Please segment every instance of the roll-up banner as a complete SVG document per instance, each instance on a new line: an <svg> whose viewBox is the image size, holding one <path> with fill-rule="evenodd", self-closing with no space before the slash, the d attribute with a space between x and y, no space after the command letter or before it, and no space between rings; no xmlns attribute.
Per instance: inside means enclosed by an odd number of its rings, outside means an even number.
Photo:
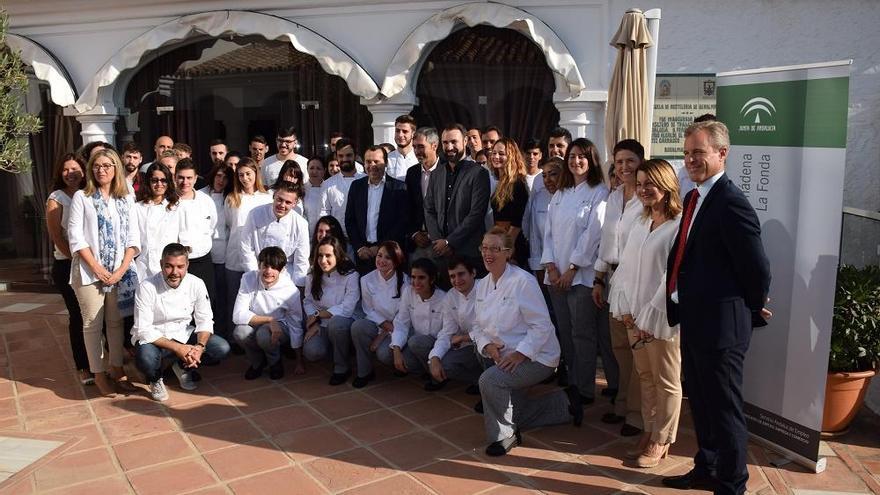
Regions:
<svg viewBox="0 0 880 495"><path fill-rule="evenodd" d="M768 326L754 330L745 364L744 389L745 413L751 437L819 473L825 468L825 459L818 457L840 241L846 146L850 60L827 63L721 73L717 75L717 117L729 127L731 146L726 165L727 175L741 188L760 218L764 246L770 261L772 273L769 308L775 313Z"/></svg>

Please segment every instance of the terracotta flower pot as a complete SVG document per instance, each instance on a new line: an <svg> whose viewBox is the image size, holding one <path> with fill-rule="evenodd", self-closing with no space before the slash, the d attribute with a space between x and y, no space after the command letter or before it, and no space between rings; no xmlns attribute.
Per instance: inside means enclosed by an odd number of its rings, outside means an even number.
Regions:
<svg viewBox="0 0 880 495"><path fill-rule="evenodd" d="M826 390L822 428L822 432L835 433L844 433L863 404L865 394L871 379L875 375L875 371L864 371L862 372L851 372L829 373L826 384Z"/></svg>

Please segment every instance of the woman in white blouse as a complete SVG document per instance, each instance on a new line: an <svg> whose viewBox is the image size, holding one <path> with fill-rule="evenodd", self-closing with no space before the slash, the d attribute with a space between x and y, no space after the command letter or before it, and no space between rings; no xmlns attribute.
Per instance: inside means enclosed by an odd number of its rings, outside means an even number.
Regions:
<svg viewBox="0 0 880 495"><path fill-rule="evenodd" d="M627 330L641 387L641 407L644 426L643 436L634 449L627 452L641 467L654 467L667 455L670 444L675 441L682 398L679 329L668 325L666 313L666 272L668 256L674 242L682 207L675 170L667 161L657 159L647 161L637 169L637 194L643 205L642 213L634 224L621 256L620 264L612 279L612 289L609 300L612 315L621 320Z"/></svg>
<svg viewBox="0 0 880 495"><path fill-rule="evenodd" d="M170 170L162 164L154 163L145 172L145 183L140 189L134 211L141 241L140 252L135 261L135 267L139 280L143 280L161 271L161 254L166 245L179 242L179 237L182 219L178 208L179 198Z"/></svg>
<svg viewBox="0 0 880 495"><path fill-rule="evenodd" d="M637 140L626 139L617 143L613 150L613 175L619 179L619 185L609 194L599 249L599 254L594 266L595 272L595 282L592 292L593 303L598 307L604 307L607 295L605 289L607 280L620 262L620 257L633 224L642 212L642 205L636 194L636 169L644 160L644 148ZM639 381L632 365L632 351L628 342L627 332L623 324L609 315L610 341L612 351L618 364L619 376L619 388L615 390L609 388L606 394L615 397L614 410L604 414L601 419L609 424L624 423L620 432L625 435L639 434L643 426L640 406Z"/></svg>
<svg viewBox="0 0 880 495"><path fill-rule="evenodd" d="M365 317L354 322L351 328L352 340L356 351L357 375L351 384L356 388L362 388L375 378L372 360L373 352L380 361L388 365L392 364L393 358L389 343L394 320L399 310L402 293L409 284L409 277L405 272L405 255L396 241L386 241L380 244L375 261L376 269L360 278L361 302Z"/></svg>
<svg viewBox="0 0 880 495"><path fill-rule="evenodd" d="M135 390L123 374L123 318L132 314L137 280L132 264L140 245L139 233L134 216L134 201L129 192L122 163L115 151L105 149L94 152L87 165L85 189L75 192L71 202L68 230L70 249L73 254L70 282L74 289L82 313L84 338L90 369L95 376L95 381L102 395L114 396L114 383L106 374L102 325L106 323L107 348L109 352L110 372L118 387L125 391Z"/></svg>
<svg viewBox="0 0 880 495"><path fill-rule="evenodd" d="M245 273L234 305L233 320L235 326L234 337L238 344L243 347L250 365L244 376L246 380L253 380L261 376L264 367L269 366L270 380L280 380L284 374L281 350L283 346L290 346L297 350L297 366L294 374L303 374L305 370L302 360L302 308L299 290L285 269L287 257L283 250L275 245L262 249L258 256L259 269Z"/></svg>
<svg viewBox="0 0 880 495"><path fill-rule="evenodd" d="M428 356L443 325L443 302L447 293L437 287L437 266L428 258L420 258L411 263L410 275L411 285L405 288L400 303L400 308L393 322L390 343L393 359L393 364L397 374L415 373L420 374L429 372ZM433 388L430 383L425 385L428 390L437 389L436 383Z"/></svg>
<svg viewBox="0 0 880 495"><path fill-rule="evenodd" d="M85 185L84 164L74 153L66 153L59 161L55 168L53 175L52 191L47 199L46 212L47 230L54 247L54 259L51 271L53 283L62 296L69 316L69 336L71 350L81 383L86 384L95 383L89 368L88 358L83 339L83 322L79 304L70 282L72 254L68 240L67 229L72 196Z"/></svg>
<svg viewBox="0 0 880 495"><path fill-rule="evenodd" d="M261 181L261 175L255 162L250 158L245 157L240 160L236 166L232 189L226 198L223 217L225 221L228 233L225 257L225 271L227 302L234 301L237 295L241 278L246 270L240 246L242 229L245 224L251 210L258 206L271 203L273 198L265 189ZM232 304L226 304L224 319L230 324L232 320Z"/></svg>
<svg viewBox="0 0 880 495"><path fill-rule="evenodd" d="M326 236L318 242L314 261L306 280L305 297L303 304L306 317L306 328L303 346L303 354L306 360L315 361L325 358L330 354L331 344L334 365L333 373L329 381L330 385L339 385L346 382L351 373L349 364L351 341L351 329L359 297L359 276L339 241L331 236Z"/></svg>
<svg viewBox="0 0 880 495"><path fill-rule="evenodd" d="M324 180L329 177L327 167L324 162L320 157L315 157L308 160L307 167L308 181L305 182L304 187L305 191L304 208L305 216L309 223L309 231L310 235L314 235L316 225L320 217L321 207L321 188Z"/></svg>
<svg viewBox="0 0 880 495"><path fill-rule="evenodd" d="M574 385L535 397L527 397L528 388L539 383L552 375L559 362L560 350L543 296L536 280L530 273L509 263L513 248L513 241L504 229L494 228L483 237L480 249L484 263L489 274L476 284L475 318L471 334L479 353L495 363L480 376L479 385L484 411L484 422L489 446L485 449L488 456L502 456L521 442L520 430L545 425L561 424L573 419L575 425L579 427L584 416L579 391Z"/></svg>
<svg viewBox="0 0 880 495"><path fill-rule="evenodd" d="M608 334L607 310L590 303L592 288L594 284L594 266L597 256L608 191L603 182L603 175L596 146L587 139L578 138L568 146L567 167L563 168L558 190L552 198L548 209L541 262L545 269L545 283L550 286L550 299L556 316L563 359L567 367L568 383L578 387L586 404L594 401L597 349L601 349L605 373L610 385L616 386L616 364L610 349L601 348L599 334Z"/></svg>

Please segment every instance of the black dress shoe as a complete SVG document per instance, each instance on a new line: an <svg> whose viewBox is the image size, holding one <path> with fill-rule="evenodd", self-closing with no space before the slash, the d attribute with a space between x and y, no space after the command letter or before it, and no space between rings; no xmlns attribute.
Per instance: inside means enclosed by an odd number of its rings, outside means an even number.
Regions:
<svg viewBox="0 0 880 495"><path fill-rule="evenodd" d="M583 410L583 403L581 394L576 386L573 385L566 388L565 391L569 400L569 413L572 415L573 419L572 419L574 426L579 427L582 423L584 415Z"/></svg>
<svg viewBox="0 0 880 495"><path fill-rule="evenodd" d="M333 373L329 381L329 385L334 386L339 385L346 382L351 373L350 370L343 373Z"/></svg>
<svg viewBox="0 0 880 495"><path fill-rule="evenodd" d="M601 418L601 422L608 424L618 424L624 421L625 417L616 414L612 412L606 412Z"/></svg>
<svg viewBox="0 0 880 495"><path fill-rule="evenodd" d="M475 412L479 414L483 414L484 412L483 404L482 399L475 404L473 408Z"/></svg>
<svg viewBox="0 0 880 495"><path fill-rule="evenodd" d="M699 473L694 469L683 475L667 477L661 479L663 485L671 488L683 490L696 489L713 491L717 485L715 478L707 474Z"/></svg>
<svg viewBox="0 0 880 495"><path fill-rule="evenodd" d="M514 447L521 444L521 436L517 431L513 436L492 443L485 449L486 455L495 457L502 456L509 452Z"/></svg>
<svg viewBox="0 0 880 495"><path fill-rule="evenodd" d="M480 395L480 390L478 385L476 384L471 384L465 389L465 393L469 395Z"/></svg>
<svg viewBox="0 0 880 495"><path fill-rule="evenodd" d="M620 435L626 437L639 435L642 431L641 429L631 425L627 423L624 423L621 428Z"/></svg>
<svg viewBox="0 0 880 495"><path fill-rule="evenodd" d="M449 380L445 380L441 382L436 382L431 380L426 382L424 386L424 390L431 392L440 390L445 387Z"/></svg>
<svg viewBox="0 0 880 495"><path fill-rule="evenodd" d="M282 359L279 359L276 363L270 366L269 371L269 375L271 380L280 380L284 375L284 369Z"/></svg>
<svg viewBox="0 0 880 495"><path fill-rule="evenodd" d="M616 396L618 392L618 388L605 388L601 390L601 395L604 397L610 397L612 398Z"/></svg>
<svg viewBox="0 0 880 495"><path fill-rule="evenodd" d="M262 365L256 367L250 366L246 371L244 376L245 380L254 380L260 377L262 374L264 366Z"/></svg>
<svg viewBox="0 0 880 495"><path fill-rule="evenodd" d="M352 385L355 388L362 388L368 384L371 381L375 379L375 372L370 372L369 374L363 377L358 376L353 380Z"/></svg>

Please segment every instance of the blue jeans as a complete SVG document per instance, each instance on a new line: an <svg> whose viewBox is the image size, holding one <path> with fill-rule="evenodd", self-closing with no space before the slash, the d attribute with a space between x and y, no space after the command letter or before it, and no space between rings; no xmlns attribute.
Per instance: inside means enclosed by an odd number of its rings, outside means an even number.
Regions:
<svg viewBox="0 0 880 495"><path fill-rule="evenodd" d="M149 343L147 344L137 344L136 349L136 366L145 376L149 383L153 383L163 376L163 361L176 357L173 351ZM218 362L226 357L230 350L229 342L217 335L211 335L203 351L202 361ZM193 332L186 343L193 346L197 341L197 334Z"/></svg>

